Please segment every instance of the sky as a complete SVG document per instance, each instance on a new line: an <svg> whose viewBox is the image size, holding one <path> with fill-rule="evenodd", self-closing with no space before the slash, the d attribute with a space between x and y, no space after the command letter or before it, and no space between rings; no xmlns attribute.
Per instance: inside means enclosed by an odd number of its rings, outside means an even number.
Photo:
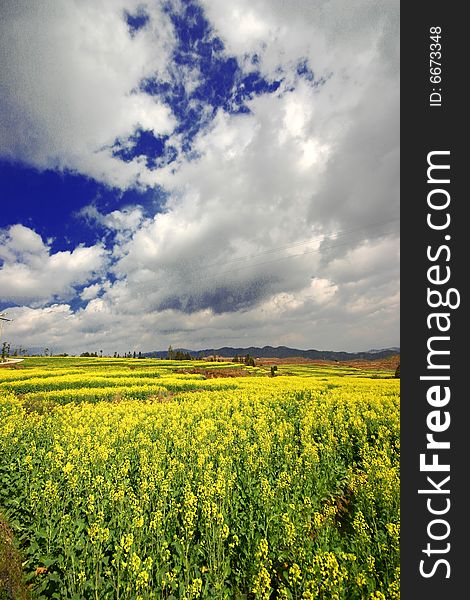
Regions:
<svg viewBox="0 0 470 600"><path fill-rule="evenodd" d="M0 308L12 321L5 324L3 336L13 347L50 349L55 352L117 352L162 350L170 345L189 349L265 345L352 351L399 346L399 3L395 0L233 0L229 3L218 0L3 0L0 13Z"/></svg>

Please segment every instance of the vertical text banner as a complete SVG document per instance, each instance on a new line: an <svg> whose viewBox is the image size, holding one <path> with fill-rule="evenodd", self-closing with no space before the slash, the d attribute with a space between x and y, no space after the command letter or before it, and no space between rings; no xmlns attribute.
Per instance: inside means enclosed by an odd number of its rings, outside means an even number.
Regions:
<svg viewBox="0 0 470 600"><path fill-rule="evenodd" d="M470 200L462 182L470 170L463 165L470 151L464 147L468 122L463 107L468 69L464 68L465 42L468 38L462 8L456 3L430 1L423 4L401 3L401 278L402 299L401 320L401 412L402 440L401 469L401 596L403 600L418 598L434 599L470 597L469 574L466 548L469 536L470 502L466 494L470 440L468 413L469 393L465 383L470 370L469 326L466 317L470 227L466 217Z"/></svg>

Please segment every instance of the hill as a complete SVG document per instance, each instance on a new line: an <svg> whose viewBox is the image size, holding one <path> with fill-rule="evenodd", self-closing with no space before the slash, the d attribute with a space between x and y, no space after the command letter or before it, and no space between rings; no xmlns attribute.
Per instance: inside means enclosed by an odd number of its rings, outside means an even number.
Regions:
<svg viewBox="0 0 470 600"><path fill-rule="evenodd" d="M400 349L396 347L377 350L377 349L353 353L349 352L321 350L311 349L307 350L303 350L281 346L277 347L267 346L261 347L247 347L243 348L225 347L196 350L192 350L181 348L174 348L174 350L179 350L190 353L193 357L208 356L218 356L232 359L235 355L244 356L248 354L256 358L275 358L279 359L292 358L300 358L312 360L342 361L359 360L375 360L385 358L399 354ZM145 357L154 358L166 358L167 354L167 350L143 353Z"/></svg>

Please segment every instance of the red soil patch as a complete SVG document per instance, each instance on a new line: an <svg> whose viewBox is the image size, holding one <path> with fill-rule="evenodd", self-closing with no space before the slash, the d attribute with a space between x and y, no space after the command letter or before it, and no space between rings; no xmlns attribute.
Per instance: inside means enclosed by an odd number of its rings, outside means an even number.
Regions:
<svg viewBox="0 0 470 600"><path fill-rule="evenodd" d="M198 368L175 370L174 373L191 374L202 374L206 379L215 378L226 378L241 377L249 375L249 374L245 369L241 368L233 367L234 368L228 367L227 368L209 369L202 368Z"/></svg>
<svg viewBox="0 0 470 600"><path fill-rule="evenodd" d="M256 358L255 362L256 366L286 365L293 364L301 365L334 366L352 367L367 370L395 370L400 361L400 355L394 355L389 357L373 360L353 360L339 361L329 360L311 359L300 357L278 358ZM225 359L228 361L231 359Z"/></svg>

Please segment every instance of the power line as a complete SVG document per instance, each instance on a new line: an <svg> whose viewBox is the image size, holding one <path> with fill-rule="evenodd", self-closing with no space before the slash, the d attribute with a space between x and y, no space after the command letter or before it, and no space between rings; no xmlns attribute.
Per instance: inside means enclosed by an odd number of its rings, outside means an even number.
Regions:
<svg viewBox="0 0 470 600"><path fill-rule="evenodd" d="M243 261L251 260L256 257L274 253L293 248L318 242L322 242L330 237L335 240L346 236L356 232L370 229L390 224L399 221L399 218L373 223L368 225L350 229L341 230L329 236L321 235L306 240L272 248L240 257L231 259L223 262L215 262L196 267L189 265L188 268L192 274L196 271L205 271L214 267L220 268L221 267Z"/></svg>
<svg viewBox="0 0 470 600"><path fill-rule="evenodd" d="M284 260L303 257L307 255L347 245L353 240L348 240L339 244L334 244L320 248L317 248L297 254L280 257L272 260L259 263L254 263L226 271L207 277L200 278L199 281L209 281L217 279L225 275L230 275L236 272L251 268L255 268L257 267L275 263ZM364 241L371 239L378 239L394 233L396 231L390 230L371 237L362 238L358 240L354 240L357 242Z"/></svg>
<svg viewBox="0 0 470 600"><path fill-rule="evenodd" d="M347 230L341 230L333 234L327 235L320 235L310 239L286 245L273 248L245 256L232 259L223 263L214 263L206 265L204 268L209 268L213 266L218 266L251 259L258 256L277 252L283 250L289 249L312 243L319 241L324 241L325 238L330 237L336 239L355 232L380 226L387 225L400 220L399 218L374 223L364 226Z"/></svg>

